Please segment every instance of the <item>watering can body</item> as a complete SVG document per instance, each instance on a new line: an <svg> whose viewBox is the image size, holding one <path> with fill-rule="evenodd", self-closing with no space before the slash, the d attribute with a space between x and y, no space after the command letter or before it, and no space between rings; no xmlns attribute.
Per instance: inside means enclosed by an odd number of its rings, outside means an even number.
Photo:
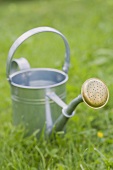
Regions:
<svg viewBox="0 0 113 170"><path fill-rule="evenodd" d="M47 97L46 95L48 92L55 92L63 102L64 101L66 100L66 87L67 75L62 72L58 70L52 69L31 69L26 71L21 71L11 76L11 91L13 110L13 123L16 125L21 124L25 126L27 134L28 135L32 134L34 131L39 130L40 132L36 135L40 135L40 134L41 130L45 128L45 132L51 130L51 128L62 112L62 108L55 102ZM57 82L57 78L61 80L62 78L63 83L61 83L56 86ZM55 79L54 82L51 82L54 78L52 78L55 77ZM42 73L47 76L43 77ZM54 85L53 83L55 83L55 88ZM43 82L41 82L42 80L43 78ZM45 84L46 82L46 86L45 88ZM53 76L51 75L56 74ZM46 81L47 78L47 83ZM52 79L51 81L49 80Z"/></svg>
<svg viewBox="0 0 113 170"><path fill-rule="evenodd" d="M13 121L14 125L18 125L20 124L24 125L24 126L26 130L26 134L29 135L36 131L37 129L40 132L36 135L39 137L43 129L47 132L51 131L51 129L53 125L58 118L62 113L62 105L66 106L65 102L66 98L66 83L68 79L68 75L67 74L69 66L70 56L70 51L68 43L66 39L63 34L62 34L58 31L52 28L48 27L40 27L33 29L21 35L14 43L11 47L9 51L7 63L7 78L10 84L12 101L13 111ZM63 67L63 71L51 68L30 68L30 64L28 62L25 58L15 59L13 59L13 56L18 47L28 38L31 36L42 32L51 32L60 35L64 42L66 51L65 56L65 61ZM48 99L47 93L52 93L50 92L54 92L57 102L49 98Z"/></svg>

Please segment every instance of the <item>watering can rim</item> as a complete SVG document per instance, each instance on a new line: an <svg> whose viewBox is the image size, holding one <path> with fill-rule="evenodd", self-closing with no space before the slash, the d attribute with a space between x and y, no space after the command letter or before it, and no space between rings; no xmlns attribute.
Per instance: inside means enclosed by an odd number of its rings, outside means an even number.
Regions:
<svg viewBox="0 0 113 170"><path fill-rule="evenodd" d="M9 83L14 86L17 87L25 89L42 89L53 88L61 85L65 83L66 81L67 83L68 77L68 73L67 75L64 71L52 68L28 68L30 69L22 70L21 70L10 75L9 79ZM33 72L34 71L49 71L53 72L53 71L57 73L59 73L65 76L64 80L59 83L56 83L52 85L48 85L40 87L39 85L38 87L30 86L20 85L13 82L12 79L13 77L19 74L27 72Z"/></svg>

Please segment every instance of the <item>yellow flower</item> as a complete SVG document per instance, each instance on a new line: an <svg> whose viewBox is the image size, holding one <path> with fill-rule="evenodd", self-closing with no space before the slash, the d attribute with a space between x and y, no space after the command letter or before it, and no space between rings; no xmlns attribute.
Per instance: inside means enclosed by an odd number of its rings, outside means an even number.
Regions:
<svg viewBox="0 0 113 170"><path fill-rule="evenodd" d="M97 136L100 138L104 138L102 137L104 136L102 132L97 132Z"/></svg>

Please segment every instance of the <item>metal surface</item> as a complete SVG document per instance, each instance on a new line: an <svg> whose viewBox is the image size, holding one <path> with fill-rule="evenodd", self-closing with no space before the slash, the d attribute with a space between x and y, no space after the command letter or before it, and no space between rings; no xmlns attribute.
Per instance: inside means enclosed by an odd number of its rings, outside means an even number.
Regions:
<svg viewBox="0 0 113 170"><path fill-rule="evenodd" d="M52 91L48 92L47 91L46 96L49 97L51 99L61 107L63 108L67 107L66 103L61 100L55 93L56 92L50 92Z"/></svg>
<svg viewBox="0 0 113 170"><path fill-rule="evenodd" d="M68 75L66 74L62 71L57 70L57 69L42 68L39 68L35 69L30 69L19 71L15 73L13 73L10 77L10 79L11 85L24 89L44 89L49 88L49 89L53 87L59 86L67 82L68 78Z"/></svg>
<svg viewBox="0 0 113 170"><path fill-rule="evenodd" d="M52 28L46 27L39 27L26 32L15 41L11 47L9 51L7 62L7 78L10 84L11 90L12 101L13 109L13 121L15 125L21 124L24 125L28 135L32 134L33 132L39 129L40 131L36 136L39 137L44 128L45 134L49 136L55 128L55 131L61 131L70 117L74 116L74 111L78 104L84 101L87 105L93 108L100 108L104 106L107 102L109 97L109 93L107 88L105 84L101 80L94 78L87 80L83 85L81 90L81 94L70 102L69 105L65 104L66 96L66 83L68 79L68 75L67 74L69 66L70 56L70 52L68 43L66 39L63 34L56 30ZM56 69L48 68L31 68L27 60L23 58L12 60L15 52L18 47L28 38L33 35L42 32L52 32L60 35L64 42L66 50L64 66L63 67L63 72Z"/></svg>
<svg viewBox="0 0 113 170"><path fill-rule="evenodd" d="M16 125L20 124L24 125L25 128L27 132L26 135L30 135L31 134L38 129L41 131L37 134L37 138L39 136L45 126L45 133L49 133L51 130L55 122L61 114L62 112L62 108L53 100L49 98L48 98L46 94L48 90L55 93L58 98L64 102L66 98L66 83L68 79L68 75L67 74L69 66L70 58L70 52L68 43L66 39L63 34L62 34L58 31L52 28L48 27L39 27L26 32L17 39L13 44L10 49L8 54L7 65L7 78L9 82L11 87L11 91L13 110L13 123ZM27 60L23 58L17 59L13 59L14 54L19 46L28 38L33 35L38 33L42 33L43 32L50 32L58 34L63 39L65 47L65 60L63 68L63 71L57 70L58 69L46 68L30 68L30 66Z"/></svg>
<svg viewBox="0 0 113 170"><path fill-rule="evenodd" d="M10 75L11 74L12 74L20 70L29 69L30 68L30 64L28 62L25 58L18 58L20 59L16 59L12 60L11 65Z"/></svg>
<svg viewBox="0 0 113 170"><path fill-rule="evenodd" d="M50 27L37 27L39 28L35 28L28 31L23 34L14 42L9 51L8 56L7 63L7 67L6 69L7 79L11 78L10 77L12 67L11 69L11 67L12 59L14 55L14 54L19 46L27 39L32 36L39 33L46 32L51 32L57 34L61 37L64 42L66 52L65 53L65 61L63 66L63 70L66 74L68 72L70 61L70 50L68 42L64 35L62 33L55 29Z"/></svg>
<svg viewBox="0 0 113 170"><path fill-rule="evenodd" d="M47 99L46 95L47 89L49 89L57 94L61 100L65 101L66 95L66 84L65 84L68 79L68 76L63 72L58 70L50 69L30 69L32 70L27 70L21 71L12 75L10 81L11 79L11 93L12 97L13 113L13 122L15 125L22 124L25 126L28 132L27 135L32 134L35 130L40 129L40 131L42 130L44 126L46 127L46 131L50 131L50 128L61 114L62 112L62 108L55 102L53 100ZM43 79L43 83L41 82Z"/></svg>
<svg viewBox="0 0 113 170"><path fill-rule="evenodd" d="M90 78L92 79L88 79L83 85L81 91L82 97L85 103L89 106L96 109L103 107L108 102L109 96L108 88L106 86L102 81L96 78Z"/></svg>
<svg viewBox="0 0 113 170"><path fill-rule="evenodd" d="M54 128L54 131L59 131L64 128L65 124L66 124L70 117L74 116L75 111L74 111L78 105L79 104L84 101L88 106L93 108L98 109L104 107L106 103L107 104L109 97L109 92L105 84L100 80L96 78L93 78L86 80L83 85L81 89L81 94L70 102L69 105L65 105L63 104L59 102L61 101L51 95L49 95L49 97L58 103L60 103L60 104L63 109L62 108L62 113L58 119L56 120L48 134L50 136Z"/></svg>

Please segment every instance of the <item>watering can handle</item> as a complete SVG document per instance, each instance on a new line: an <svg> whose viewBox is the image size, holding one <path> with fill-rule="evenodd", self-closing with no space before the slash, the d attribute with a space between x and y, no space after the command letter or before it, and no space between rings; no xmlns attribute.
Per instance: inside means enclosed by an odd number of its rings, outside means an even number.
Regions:
<svg viewBox="0 0 113 170"><path fill-rule="evenodd" d="M37 27L39 28L35 28L28 31L21 35L13 44L10 49L8 54L7 67L6 74L7 72L7 76L8 80L11 72L11 65L13 56L18 47L27 39L33 35L38 34L36 33L48 32L52 32L57 34L60 35L64 42L66 51L65 54L65 61L63 66L63 70L66 74L68 72L70 60L70 50L69 45L67 41L67 40L64 35L55 29L50 27Z"/></svg>

